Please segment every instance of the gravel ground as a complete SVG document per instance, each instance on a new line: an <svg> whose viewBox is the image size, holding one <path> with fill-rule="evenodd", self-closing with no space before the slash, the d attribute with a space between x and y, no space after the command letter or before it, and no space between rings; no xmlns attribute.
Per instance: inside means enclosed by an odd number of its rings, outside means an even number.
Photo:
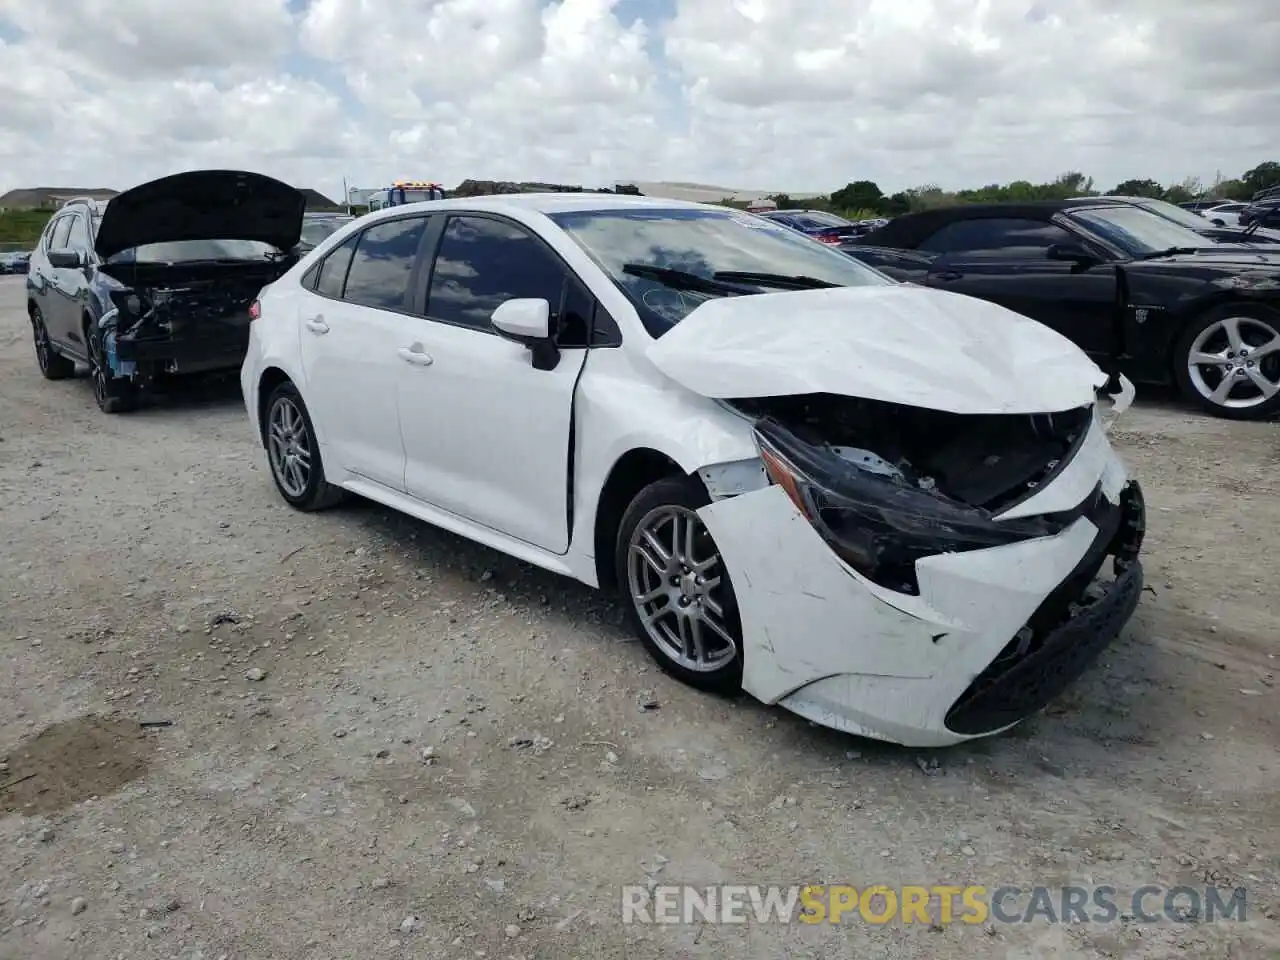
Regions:
<svg viewBox="0 0 1280 960"><path fill-rule="evenodd" d="M840 736L751 701L723 701L679 686L650 665L607 598L368 503L312 517L289 510L275 494L236 394L204 390L119 418L98 413L87 381L44 382L34 362L19 280L0 280L0 676L0 958L306 958L673 958L1272 957L1280 955L1280 761L1276 684L1280 432L1276 426L1209 421L1165 400L1130 410L1116 437L1149 497L1148 592L1131 629L1057 705L1010 735L929 755ZM1245 885L1248 921L969 926L866 925L623 926L619 887L650 878L665 882L1049 885Z"/></svg>

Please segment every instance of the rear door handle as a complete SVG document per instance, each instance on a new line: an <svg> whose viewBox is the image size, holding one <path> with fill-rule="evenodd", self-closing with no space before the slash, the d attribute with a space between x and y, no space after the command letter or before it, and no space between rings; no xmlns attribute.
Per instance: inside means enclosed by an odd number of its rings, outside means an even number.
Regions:
<svg viewBox="0 0 1280 960"><path fill-rule="evenodd" d="M412 364L420 366L430 366L433 362L433 358L422 350L420 344L416 344L412 347L399 349L398 354L400 358Z"/></svg>
<svg viewBox="0 0 1280 960"><path fill-rule="evenodd" d="M330 329L322 316L318 315L307 319L304 322L305 327L310 331L318 335L327 333Z"/></svg>

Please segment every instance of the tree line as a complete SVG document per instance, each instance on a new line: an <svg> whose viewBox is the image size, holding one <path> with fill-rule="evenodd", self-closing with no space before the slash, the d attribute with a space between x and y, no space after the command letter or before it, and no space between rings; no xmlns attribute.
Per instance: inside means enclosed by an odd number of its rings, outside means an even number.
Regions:
<svg viewBox="0 0 1280 960"><path fill-rule="evenodd" d="M1105 191L1097 189L1094 179L1080 172L1064 173L1048 183L1034 183L1023 180L949 192L930 183L886 196L875 182L867 180L854 181L824 197L794 201L784 193L769 197L781 208L801 207L827 210L855 219L899 215L910 212L965 203L1047 200L1097 195L1141 196L1179 203L1201 200L1248 200L1258 191L1280 185L1280 162L1268 161L1259 164L1236 178L1228 179L1220 175L1208 186L1198 178L1191 177L1173 185L1163 185L1152 179L1128 179Z"/></svg>

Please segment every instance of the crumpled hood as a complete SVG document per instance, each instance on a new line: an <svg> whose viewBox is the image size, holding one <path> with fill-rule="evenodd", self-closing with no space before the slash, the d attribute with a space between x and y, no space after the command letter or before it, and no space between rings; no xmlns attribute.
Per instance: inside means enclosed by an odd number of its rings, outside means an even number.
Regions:
<svg viewBox="0 0 1280 960"><path fill-rule="evenodd" d="M660 371L688 389L710 398L733 399L823 393L851 396L965 414L1057 412L1090 404L1107 377L1077 346L1049 328L998 305L964 295L899 284L812 290L719 298L701 304L648 348L647 356Z"/></svg>
<svg viewBox="0 0 1280 960"><path fill-rule="evenodd" d="M265 242L287 252L299 242L306 200L302 193L292 186L265 175L235 170L204 170L176 174L139 185L112 198L107 205L98 228L94 249L103 259L144 244L197 240L247 240Z"/></svg>

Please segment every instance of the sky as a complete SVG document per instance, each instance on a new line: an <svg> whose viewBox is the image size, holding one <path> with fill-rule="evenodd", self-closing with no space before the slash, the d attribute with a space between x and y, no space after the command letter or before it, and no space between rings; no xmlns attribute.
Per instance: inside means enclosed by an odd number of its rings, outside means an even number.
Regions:
<svg viewBox="0 0 1280 960"><path fill-rule="evenodd" d="M1172 183L1191 177L1235 176L1280 152L1280 0L217 0L0 0L0 191L19 186L127 187L175 171L213 167L255 170L340 198L344 176L352 186L377 187L397 178L533 180L599 186L632 180L711 183L736 188L827 192L853 180L874 179L887 193L924 183L956 188L1084 171L1104 190L1132 176Z"/></svg>

